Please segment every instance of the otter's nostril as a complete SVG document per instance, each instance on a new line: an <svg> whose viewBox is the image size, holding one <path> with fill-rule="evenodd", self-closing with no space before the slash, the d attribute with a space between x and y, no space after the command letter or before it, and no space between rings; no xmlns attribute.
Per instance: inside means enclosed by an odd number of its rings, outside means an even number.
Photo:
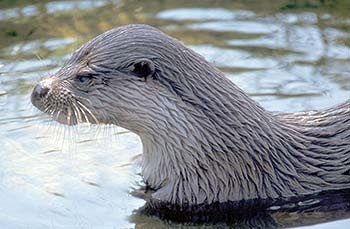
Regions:
<svg viewBox="0 0 350 229"><path fill-rule="evenodd" d="M47 95L48 91L49 93L49 88L41 85L39 84L37 85L36 85L33 91L33 94L36 99L40 99Z"/></svg>

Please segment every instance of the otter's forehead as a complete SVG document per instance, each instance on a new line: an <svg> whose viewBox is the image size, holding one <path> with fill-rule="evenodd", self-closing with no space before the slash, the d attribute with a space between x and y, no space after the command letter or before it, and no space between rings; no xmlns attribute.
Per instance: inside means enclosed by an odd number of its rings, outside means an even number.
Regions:
<svg viewBox="0 0 350 229"><path fill-rule="evenodd" d="M78 50L73 55L69 62L74 63L83 61L98 65L103 65L109 67L120 65L129 64L134 59L143 58L147 58L151 60L161 60L163 64L172 61L177 56L181 56L186 48L182 43L151 26L139 24L132 24L110 30L98 36L84 45ZM160 61L159 64L162 65Z"/></svg>
<svg viewBox="0 0 350 229"><path fill-rule="evenodd" d="M164 46L169 43L179 43L174 39L157 29L148 25L136 24L124 26L114 29L108 31L98 36L91 41L87 44L86 48L92 48L105 49L116 48L122 51L127 48L137 47L142 48L152 47L152 45Z"/></svg>

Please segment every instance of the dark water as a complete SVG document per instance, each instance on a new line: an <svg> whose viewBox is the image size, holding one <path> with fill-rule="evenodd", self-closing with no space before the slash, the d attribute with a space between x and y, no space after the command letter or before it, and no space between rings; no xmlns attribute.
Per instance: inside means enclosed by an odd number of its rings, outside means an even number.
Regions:
<svg viewBox="0 0 350 229"><path fill-rule="evenodd" d="M29 95L34 84L43 77L56 71L67 59L72 51L91 38L111 28L130 23L146 23L157 27L182 41L224 71L228 77L269 110L296 111L325 108L350 98L350 1L292 0L200 1L101 1L0 1L0 224L2 228L144 228L183 227L186 225L172 225L159 219L142 216L132 212L145 204L142 200L132 197L129 193L141 181L136 163L142 150L138 137L120 128L110 127L81 126L70 128L55 124L30 106ZM317 225L313 228L348 228L350 221L345 212L325 212L314 214L281 213L270 216L267 223L284 226ZM259 226L269 225L263 220Z"/></svg>

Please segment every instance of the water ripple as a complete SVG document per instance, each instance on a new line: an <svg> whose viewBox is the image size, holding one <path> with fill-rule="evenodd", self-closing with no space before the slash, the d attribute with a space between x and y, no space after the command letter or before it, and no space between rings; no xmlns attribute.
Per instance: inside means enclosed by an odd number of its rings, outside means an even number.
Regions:
<svg viewBox="0 0 350 229"><path fill-rule="evenodd" d="M169 20L180 21L189 20L196 21L219 20L225 20L246 19L253 18L256 14L251 11L238 10L230 11L225 9L219 8L179 8L175 9L162 11L156 14L156 18L164 20Z"/></svg>

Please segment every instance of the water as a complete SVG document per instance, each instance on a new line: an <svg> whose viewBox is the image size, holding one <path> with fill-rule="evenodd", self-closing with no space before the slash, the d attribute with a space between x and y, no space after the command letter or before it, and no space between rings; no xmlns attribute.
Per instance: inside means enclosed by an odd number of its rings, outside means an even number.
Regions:
<svg viewBox="0 0 350 229"><path fill-rule="evenodd" d="M4 1L0 2L0 166L0 225L4 228L160 228L171 225L158 219L141 216L132 212L143 205L144 201L131 196L129 192L142 182L137 164L142 147L137 136L122 129L109 126L99 127L93 126L65 127L52 122L30 105L29 95L36 82L58 69L69 57L70 53L89 39L111 28L130 23L145 23L153 25L184 42L188 46L200 53L208 60L225 72L228 77L267 109L283 111L299 111L329 107L350 98L350 5L348 1L293 1L282 0L278 1L212 1L100 1ZM285 226L317 224L309 228L346 228L350 221L345 213L339 212L318 214L306 217L296 214L277 215L273 219Z"/></svg>

